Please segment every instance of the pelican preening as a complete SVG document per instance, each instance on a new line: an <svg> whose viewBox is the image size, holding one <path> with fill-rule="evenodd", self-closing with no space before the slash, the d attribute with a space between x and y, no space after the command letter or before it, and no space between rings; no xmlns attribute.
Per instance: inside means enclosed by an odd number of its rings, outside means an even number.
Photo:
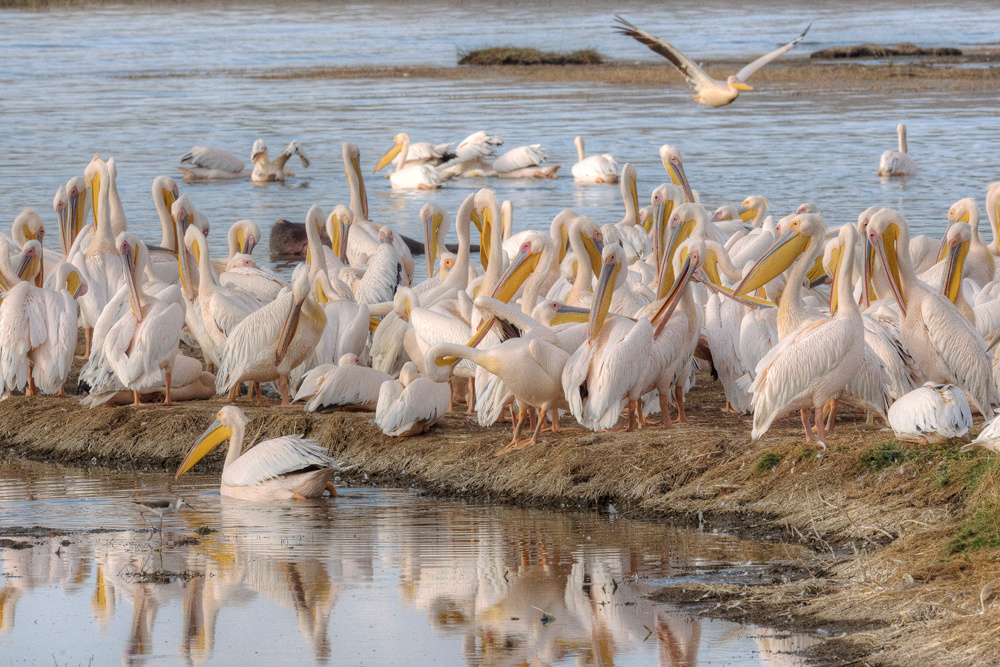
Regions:
<svg viewBox="0 0 1000 667"><path fill-rule="evenodd" d="M631 37L667 59L685 76L688 83L695 92L694 101L712 107L726 106L734 101L742 91L754 90L746 82L755 72L777 58L789 51L805 38L811 24L796 38L779 48L753 61L725 81L721 81L711 78L693 61L678 50L670 43L656 37L632 24L621 17L616 17L617 23L616 30L620 33Z"/></svg>
<svg viewBox="0 0 1000 667"><path fill-rule="evenodd" d="M310 162L296 141L292 141L273 162L269 158L267 148L262 138L254 142L251 152L252 169L248 171L242 161L234 155L218 149L196 146L180 158L178 168L182 173L185 180L223 180L250 177L253 182L265 182L280 181L295 175L284 168L288 160L294 155L298 155L303 166L309 168Z"/></svg>

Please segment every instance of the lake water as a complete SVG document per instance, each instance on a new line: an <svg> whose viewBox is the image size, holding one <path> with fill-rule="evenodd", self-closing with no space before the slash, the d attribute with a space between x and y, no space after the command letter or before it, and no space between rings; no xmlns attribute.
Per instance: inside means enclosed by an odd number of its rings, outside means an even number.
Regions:
<svg viewBox="0 0 1000 667"><path fill-rule="evenodd" d="M801 665L803 661L790 653L820 640L699 617L696 612L645 599L659 584L716 578L719 571L733 568L752 573L801 553L796 546L759 542L580 511L533 510L427 498L405 490L341 489L342 499L261 505L219 497L216 478L194 475L168 488L169 473L107 473L24 464L0 464L0 527L41 525L57 533L11 539L30 542L32 548L14 549L0 542L0 652L6 664L108 665L233 664L437 665L594 664L645 665ZM170 498L180 492L195 507L165 518L163 534L150 532L132 500Z"/></svg>
<svg viewBox="0 0 1000 667"><path fill-rule="evenodd" d="M810 3L755 3L750 15L726 2L632 3L612 9L605 3L504 3L500 5L441 1L407 3L312 3L193 5L163 7L129 6L1 12L0 114L5 151L0 156L0 204L6 225L22 207L33 207L54 224L51 195L97 153L119 161L119 186L131 228L158 242L160 233L148 191L155 175L173 174L178 157L197 144L226 149L248 159L250 145L261 136L274 152L296 138L314 162L285 184L254 188L246 181L181 187L211 220L213 250L223 252L223 230L237 219L252 218L266 231L277 218L301 221L311 204L325 209L348 201L340 148L344 140L358 143L366 172L401 130L415 140L456 141L481 128L502 134L508 147L541 142L565 177L538 183L475 179L450 182L438 193L393 192L381 174L368 177L371 217L420 238L417 211L426 200L440 201L452 214L466 194L487 186L516 204L515 226L545 229L556 212L567 206L603 222L620 220L623 208L616 186L575 186L568 171L575 160L573 136L585 135L589 152L610 152L637 165L642 200L666 177L656 151L665 142L681 148L692 183L708 206L739 202L750 193L768 196L774 212L783 215L805 200L818 203L830 224L843 225L872 203L901 208L917 231L940 233L950 204L966 195L982 199L986 183L1000 179L993 140L999 128L995 93L920 92L903 95L853 91L823 92L763 85L727 108L712 110L693 103L685 86L645 87L609 84L410 79L268 79L257 77L276 68L355 65L453 64L461 50L512 43L558 49L593 47L614 58L654 61L659 57L610 29L614 10L670 40L695 57L741 56L764 52L813 25L806 41L787 57L801 57L826 46L869 42L969 46L995 41L1000 5L988 2L921 3L841 3L818 9ZM903 120L909 125L910 148L923 170L908 182L880 182L876 175L879 153L895 146L895 124ZM267 263L265 239L257 260Z"/></svg>

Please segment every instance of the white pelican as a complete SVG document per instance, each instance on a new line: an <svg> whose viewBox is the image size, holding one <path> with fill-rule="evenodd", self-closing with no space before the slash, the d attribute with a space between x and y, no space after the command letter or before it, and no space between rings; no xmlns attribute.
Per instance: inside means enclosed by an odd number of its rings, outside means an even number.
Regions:
<svg viewBox="0 0 1000 667"><path fill-rule="evenodd" d="M638 383L646 366L653 339L653 328L648 319L640 316L636 322L628 317L615 317L607 320L613 293L611 288L623 269L624 253L619 245L608 245L603 249L601 273L591 310L586 341L566 362L561 374L562 389L572 413L582 425L591 430L611 428L617 421L622 409L622 400L631 387Z"/></svg>
<svg viewBox="0 0 1000 667"><path fill-rule="evenodd" d="M180 158L178 168L182 173L184 180L211 179L231 179L248 177L251 173L246 170L243 162L237 157L225 151L201 146L195 146L190 151Z"/></svg>
<svg viewBox="0 0 1000 667"><path fill-rule="evenodd" d="M127 224L125 214L117 188L117 176L116 161L114 157L110 157L106 163L108 174L110 216L113 233L117 235L127 230Z"/></svg>
<svg viewBox="0 0 1000 667"><path fill-rule="evenodd" d="M342 355L337 364L325 364L314 368L307 372L295 396L295 401L308 399L304 410L311 411L330 409L373 411L378 403L380 388L384 382L393 380L391 376L383 372L362 365L354 352Z"/></svg>
<svg viewBox="0 0 1000 667"><path fill-rule="evenodd" d="M898 151L887 150L881 154L878 175L883 177L906 176L914 175L917 169L915 161L907 152L906 126L900 122L897 126L898 142Z"/></svg>
<svg viewBox="0 0 1000 667"><path fill-rule="evenodd" d="M575 181L589 183L618 183L619 177L618 164L614 157L609 154L586 156L583 136L577 136L574 140L577 149L578 159L571 169Z"/></svg>
<svg viewBox="0 0 1000 667"><path fill-rule="evenodd" d="M965 260L965 272L964 276L976 282L978 286L984 286L994 279L996 271L996 262L994 257L980 235L979 226L980 214L978 205L973 198L965 198L956 202L950 207L948 217L950 223L966 223L971 230L971 237ZM943 246L937 258L939 262L944 258Z"/></svg>
<svg viewBox="0 0 1000 667"><path fill-rule="evenodd" d="M7 398L12 390L24 390L27 385L26 395L37 395L39 388L42 393L64 396L63 385L72 365L77 339L77 310L75 299L87 289L74 266L64 262L56 267L53 289L39 288L26 281L20 282L4 294L0 307L0 366L0 396Z"/></svg>
<svg viewBox="0 0 1000 667"><path fill-rule="evenodd" d="M996 182L988 185L985 204L992 231L992 240L988 247L991 252L994 256L1000 256L1000 182Z"/></svg>
<svg viewBox="0 0 1000 667"><path fill-rule="evenodd" d="M28 241L35 240L42 246L46 232L43 222L38 214L30 209L24 209L15 219L12 225L11 235L0 232L0 242L9 254L15 254L20 252ZM37 285L41 287L44 277L49 276L55 266L65 259L57 252L44 249L38 256L41 263L36 278Z"/></svg>
<svg viewBox="0 0 1000 667"><path fill-rule="evenodd" d="M663 144L659 150L660 159L671 180L673 185L683 188L685 201L689 203L694 203L698 201L698 195L692 190L684 169L682 157L679 150L674 146L667 144Z"/></svg>
<svg viewBox="0 0 1000 667"><path fill-rule="evenodd" d="M992 414L991 405L998 403L997 388L992 378L986 344L982 337L945 296L936 293L917 279L908 251L909 229L905 219L893 209L882 209L873 215L867 226L867 233L873 252L877 253L887 277L891 291L899 305L901 316L900 325L902 341L927 381L945 384L954 384L966 391L974 407L985 415Z"/></svg>
<svg viewBox="0 0 1000 667"><path fill-rule="evenodd" d="M358 279L350 269L340 270L338 277L350 286L357 303L374 304L391 301L399 286L405 284L405 271L402 256L394 245L394 233L390 227L384 226L379 232L379 244L370 258L363 275Z"/></svg>
<svg viewBox="0 0 1000 667"><path fill-rule="evenodd" d="M494 161L493 168L499 177L504 178L557 178L557 172L561 165L555 165L541 166L549 159L539 143L520 147L509 150Z"/></svg>
<svg viewBox="0 0 1000 667"><path fill-rule="evenodd" d="M969 444L962 447L962 452L977 447L981 447L996 452L1000 451L1000 412L997 412L989 422L985 424L977 437Z"/></svg>
<svg viewBox="0 0 1000 667"><path fill-rule="evenodd" d="M936 444L952 438L960 438L968 441L968 434L974 422L969 404L963 391L954 385L928 382L921 387L913 390L896 400L888 410L888 422L898 440L927 444Z"/></svg>
<svg viewBox="0 0 1000 667"><path fill-rule="evenodd" d="M840 231L841 254L839 267L834 277L835 311L830 319L820 319L806 324L778 343L756 366L756 376L751 387L754 408L752 437L757 440L767 431L774 419L794 409L801 410L806 442L813 442L813 436L806 410L815 408L816 439L825 447L825 434L822 411L828 400L838 397L861 369L864 355L864 326L856 303L853 298L853 274L858 231L852 226L846 225Z"/></svg>
<svg viewBox="0 0 1000 667"><path fill-rule="evenodd" d="M148 389L166 384L165 404L170 404L171 375L184 321L184 311L178 303L181 298L178 287L170 286L168 295L161 293L161 299L144 292L139 276L144 274L148 260L148 253L143 243L133 234L125 232L115 240L124 268L125 284L108 303L95 327L95 343L100 343L88 365L98 382L90 382L93 394L99 394L91 405L99 404L106 395L108 399L121 388L133 391L134 405L141 405L140 393ZM98 380L102 375L109 380L112 372L120 386ZM87 375L86 368L80 371L82 380Z"/></svg>
<svg viewBox="0 0 1000 667"><path fill-rule="evenodd" d="M325 311L309 295L310 287L307 273L303 271L294 281L290 290L246 317L235 327L219 350L219 367L217 377L217 391L226 392L241 381L262 382L278 380L282 399L281 407L290 406L288 374L310 355L319 340L327 321Z"/></svg>
<svg viewBox="0 0 1000 667"><path fill-rule="evenodd" d="M394 146L382 156L374 168L373 173L377 172L395 159L395 170L389 173L390 185L395 189L417 189L424 190L437 189L442 186L442 181L435 168L426 164L420 164L405 166L409 148L409 136L404 133L399 133L393 138Z"/></svg>
<svg viewBox="0 0 1000 667"><path fill-rule="evenodd" d="M307 213L305 223L307 242L306 260L310 277L319 272L324 272L329 276L336 276L345 265L340 259L335 251L323 244L321 240L321 234L324 223L324 215L322 209L317 205L312 205ZM336 247L340 250L340 244Z"/></svg>
<svg viewBox="0 0 1000 667"><path fill-rule="evenodd" d="M977 326L976 310L968 302L965 297L963 287L963 276L970 250L972 236L968 225L954 225L948 229L945 236L944 243L946 255L943 261L943 268L940 283L940 293L948 298L958 309L967 320L982 333L984 332Z"/></svg>
<svg viewBox="0 0 1000 667"><path fill-rule="evenodd" d="M282 181L287 177L294 177L293 173L286 171L285 166L288 160L294 155L298 155L303 166L309 168L310 162L296 141L291 142L274 161L270 161L265 143L262 139L257 139L252 147L251 160L254 165L251 174L251 181L256 182L267 182Z"/></svg>
<svg viewBox="0 0 1000 667"><path fill-rule="evenodd" d="M249 255L238 253L227 264L226 270L219 275L219 284L223 287L232 287L251 295L262 304L275 300L282 290L289 287L287 283L270 269L259 267Z"/></svg>
<svg viewBox="0 0 1000 667"><path fill-rule="evenodd" d="M803 40L810 26L805 29L802 34L783 46L751 62L725 81L716 80L710 77L693 61L684 55L671 44L652 35L620 17L616 17L618 24L615 29L620 33L631 37L669 60L686 78L688 83L696 93L694 101L712 107L720 107L732 103L742 91L754 90L746 82L756 71L790 50Z"/></svg>
<svg viewBox="0 0 1000 667"><path fill-rule="evenodd" d="M495 155L495 147L503 144L503 138L485 131L478 131L463 139L454 149L455 156L441 164L437 171L440 178L447 180L456 177L471 177L492 176L496 173L486 159Z"/></svg>
<svg viewBox="0 0 1000 667"><path fill-rule="evenodd" d="M375 422L387 436L407 436L416 435L427 431L447 413L451 400L450 389L447 384L436 382L420 375L413 361L405 363L400 373L399 380L390 380L383 383L380 389L376 411Z"/></svg>
<svg viewBox="0 0 1000 667"><path fill-rule="evenodd" d="M260 442L241 455L248 419L240 409L234 406L225 406L217 413L216 419L189 452L175 474L175 480L188 471L215 447L229 438L230 444L223 468L220 490L221 495L246 500L280 500L318 497L328 490L333 497L338 494L329 479L342 468L324 452L324 448L315 441L299 435L284 436Z"/></svg>
<svg viewBox="0 0 1000 667"><path fill-rule="evenodd" d="M235 222L231 225L227 233L228 253L226 257L212 260L212 266L217 274L221 274L226 268L230 260L237 254L251 255L261 238L260 228L253 221L246 219ZM203 234L207 239L208 233L199 227Z"/></svg>

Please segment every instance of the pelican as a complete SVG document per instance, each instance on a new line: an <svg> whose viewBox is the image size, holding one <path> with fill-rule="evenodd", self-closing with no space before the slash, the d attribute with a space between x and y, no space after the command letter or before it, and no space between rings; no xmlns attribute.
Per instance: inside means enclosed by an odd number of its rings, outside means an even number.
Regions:
<svg viewBox="0 0 1000 667"><path fill-rule="evenodd" d="M966 451L976 447L981 447L996 452L1000 451L1000 412L998 412L989 422L985 424L977 437L969 444L962 447L962 451Z"/></svg>
<svg viewBox="0 0 1000 667"><path fill-rule="evenodd" d="M753 438L758 439L766 432L775 418L794 409L803 410L802 418L806 441L813 442L813 436L806 410L815 408L816 439L826 448L822 410L828 400L838 397L862 368L864 353L864 327L858 307L853 298L853 275L857 230L846 224L839 233L841 249L840 263L834 278L835 310L830 318L809 322L779 342L756 366L756 377L751 386L753 397Z"/></svg>
<svg viewBox="0 0 1000 667"><path fill-rule="evenodd" d="M391 301L399 286L405 284L405 271L401 254L394 245L394 233L390 227L384 226L379 232L379 245L370 258L363 275L358 279L350 269L343 269L338 277L346 282L351 289L357 303L374 304Z"/></svg>
<svg viewBox="0 0 1000 667"><path fill-rule="evenodd" d="M259 267L249 255L238 253L228 263L225 270L219 276L218 282L222 287L238 289L261 303L266 303L274 300L280 294L281 290L290 287L287 283L270 269Z"/></svg>
<svg viewBox="0 0 1000 667"><path fill-rule="evenodd" d="M656 37L618 16L616 30L620 33L631 37L667 59L686 77L687 82L696 93L694 101L712 107L722 107L734 102L741 92L753 90L746 82L754 73L772 61L789 51L803 40L811 25L806 28L802 34L783 46L751 62L725 81L716 80L710 77L694 62L669 43Z"/></svg>
<svg viewBox="0 0 1000 667"><path fill-rule="evenodd" d="M68 180L65 189L68 202L68 211L66 217L61 219L60 234L65 257L69 257L77 239L85 227L91 201L87 194L87 185L84 177L76 176Z"/></svg>
<svg viewBox="0 0 1000 667"><path fill-rule="evenodd" d="M888 409L888 422L898 440L927 444L935 444L954 438L960 438L968 442L968 433L974 423L969 404L963 391L954 385L928 382L921 387L913 390L901 397Z"/></svg>
<svg viewBox="0 0 1000 667"><path fill-rule="evenodd" d="M310 288L307 272L303 271L293 282L291 290L285 292L275 300L249 315L237 324L219 350L219 367L216 386L218 391L227 392L240 381L263 382L278 380L283 407L291 406L288 385L288 374L308 357L315 347L326 325L327 318L323 309L309 295Z"/></svg>
<svg viewBox="0 0 1000 667"><path fill-rule="evenodd" d="M614 157L608 153L586 157L584 140L582 136L577 136L574 140L577 149L578 161L573 165L571 170L575 181L589 183L604 183L613 184L619 182L618 164Z"/></svg>
<svg viewBox="0 0 1000 667"><path fill-rule="evenodd" d="M499 177L504 178L557 178L557 172L561 165L542 166L542 163L547 161L548 157L540 144L534 144L519 147L508 151L494 161L493 168Z"/></svg>
<svg viewBox="0 0 1000 667"><path fill-rule="evenodd" d="M19 282L10 290L6 292L0 306L0 396L7 398L12 390L23 390L27 384L26 396L36 395L39 388L42 393L64 396L63 385L72 365L77 339L77 310L75 299L87 289L74 265L63 262L56 267L53 289L39 288L26 281Z"/></svg>
<svg viewBox="0 0 1000 667"><path fill-rule="evenodd" d="M114 157L109 157L106 163L108 174L109 198L110 213L112 230L116 236L127 230L127 224L125 215L121 200L117 188L117 176L116 161Z"/></svg>
<svg viewBox="0 0 1000 667"><path fill-rule="evenodd" d="M395 159L396 166L394 171L389 174L390 185L395 189L417 189L424 190L437 189L442 186L442 181L434 167L424 164L405 166L409 148L409 136L404 133L399 133L393 138L394 146L382 156L375 167L373 173L377 172Z"/></svg>
<svg viewBox="0 0 1000 667"><path fill-rule="evenodd" d="M285 166L288 160L294 155L298 155L302 165L307 168L310 166L310 161L296 141L292 141L273 162L269 160L267 149L263 139L257 139L252 147L251 160L254 165L251 175L251 180L256 183L265 182L283 181L286 177L294 177L293 173L286 171Z"/></svg>
<svg viewBox="0 0 1000 667"><path fill-rule="evenodd" d="M461 140L454 150L455 156L444 162L438 167L437 172L441 179L446 180L456 177L470 177L493 176L495 172L490 164L486 163L487 158L495 155L495 147L504 144L502 137L484 131L478 131Z"/></svg>
<svg viewBox="0 0 1000 667"><path fill-rule="evenodd" d="M216 419L189 452L175 474L175 481L217 446L229 438L230 444L223 468L220 490L221 495L246 500L281 500L320 497L325 490L335 497L337 493L330 480L334 473L342 469L335 461L324 453L324 448L315 441L299 435L284 436L260 442L241 455L244 442L246 424L250 421L240 409L234 406L225 406L217 413Z"/></svg>
<svg viewBox="0 0 1000 667"><path fill-rule="evenodd" d="M244 219L236 222L231 225L227 233L228 254L225 258L213 259L212 266L217 274L221 274L226 268L230 260L237 254L251 255L261 238L260 229L252 220ZM203 235L207 237L207 233L201 229Z"/></svg>
<svg viewBox="0 0 1000 667"><path fill-rule="evenodd" d="M867 226L867 235L873 252L878 255L901 313L900 324L902 341L927 381L943 384L954 384L966 391L974 407L983 415L992 414L991 405L998 403L997 388L992 378L986 344L982 337L945 296L936 293L917 278L908 250L909 240L909 227L902 215L891 209L881 209L872 216Z"/></svg>
<svg viewBox="0 0 1000 667"><path fill-rule="evenodd" d="M413 361L405 363L400 373L399 380L390 380L383 383L379 391L375 422L387 436L407 436L416 435L427 431L447 413L451 401L450 390L447 384L436 382L420 375Z"/></svg>
<svg viewBox="0 0 1000 667"><path fill-rule="evenodd" d="M41 245L44 241L46 231L43 222L38 214L30 209L24 209L15 219L12 225L10 237L4 233L0 233L0 241L8 253L13 254L20 252L28 241L35 240ZM40 287L44 278L51 274L53 268L65 258L55 251L43 249L38 256L40 263L39 270L36 276L36 281Z"/></svg>
<svg viewBox="0 0 1000 667"><path fill-rule="evenodd" d="M231 179L248 177L251 173L246 170L243 162L237 157L225 151L201 146L196 146L180 158L178 168L182 173L184 180L213 179Z"/></svg>
<svg viewBox="0 0 1000 667"><path fill-rule="evenodd" d="M983 241L979 231L980 212L976 201L971 198L965 198L956 202L950 207L948 217L950 223L966 223L970 229L971 233L970 243L965 260L965 277L975 281L978 286L984 286L994 279L996 271L996 262L992 253ZM941 261L944 257L944 238L937 260Z"/></svg>
<svg viewBox="0 0 1000 667"><path fill-rule="evenodd" d="M878 175L884 177L909 176L916 174L916 162L907 152L906 126L900 122L897 126L898 144L898 151L887 150L881 154Z"/></svg>
<svg viewBox="0 0 1000 667"><path fill-rule="evenodd" d="M663 144L659 150L660 159L671 180L673 185L683 188L685 201L689 203L694 203L698 201L697 194L691 188L683 166L683 160L679 150L674 146L667 144Z"/></svg>
<svg viewBox="0 0 1000 667"><path fill-rule="evenodd" d="M371 411L375 409L379 399L380 388L384 382L391 381L392 377L386 373L364 366L359 362L357 354L348 353L340 357L337 364L325 364L314 368L307 372L295 396L295 401L308 399L304 409L311 412L322 409L334 409Z"/></svg>
<svg viewBox="0 0 1000 667"><path fill-rule="evenodd" d="M623 267L624 253L619 245L608 245L603 249L601 272L591 310L586 342L566 361L561 374L562 389L572 413L583 426L592 430L611 428L617 422L622 406L622 400L631 387L638 383L646 367L648 352L652 346L654 330L649 320L640 316L636 322L627 317L608 318L613 292L610 286L615 283Z"/></svg>

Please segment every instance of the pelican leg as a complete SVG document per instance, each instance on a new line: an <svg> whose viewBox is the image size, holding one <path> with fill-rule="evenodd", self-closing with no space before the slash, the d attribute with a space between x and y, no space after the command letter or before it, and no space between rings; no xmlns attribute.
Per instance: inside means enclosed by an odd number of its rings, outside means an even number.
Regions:
<svg viewBox="0 0 1000 667"><path fill-rule="evenodd" d="M560 428L559 421L559 413L557 408L555 408L550 411L551 431L556 432L564 430Z"/></svg>
<svg viewBox="0 0 1000 667"><path fill-rule="evenodd" d="M826 430L829 434L833 432L839 404L839 399L831 399L830 403L832 404L826 423Z"/></svg>
<svg viewBox="0 0 1000 667"><path fill-rule="evenodd" d="M138 391L133 390L133 395L134 399L133 406L140 406L145 405L141 401L141 397Z"/></svg>
<svg viewBox="0 0 1000 667"><path fill-rule="evenodd" d="M635 428L635 415L638 409L637 406L638 401L634 400L628 400L627 405L627 424L624 432L632 432Z"/></svg>
<svg viewBox="0 0 1000 667"><path fill-rule="evenodd" d="M467 414L471 414L475 411L476 397L474 378L468 378L466 401L467 399Z"/></svg>
<svg viewBox="0 0 1000 667"><path fill-rule="evenodd" d="M823 423L823 407L817 407L815 413L815 418L817 434L817 443L826 449L825 440L825 431Z"/></svg>
<svg viewBox="0 0 1000 667"><path fill-rule="evenodd" d="M263 396L262 391L259 384L257 388L256 399L256 405L259 407L264 407L265 405Z"/></svg>
<svg viewBox="0 0 1000 667"><path fill-rule="evenodd" d="M531 438L530 439L518 442L516 439L506 447L494 456L498 456L513 451L519 450L537 444L537 438L543 422L542 418L536 419L536 424Z"/></svg>
<svg viewBox="0 0 1000 667"><path fill-rule="evenodd" d="M527 419L527 409L523 407L519 407L518 416L511 443L507 446L495 454L495 456L500 456L515 448L519 441L521 432L523 429L524 424Z"/></svg>
<svg viewBox="0 0 1000 667"><path fill-rule="evenodd" d="M529 407L528 406L527 411L529 419L529 426L533 431L537 431L538 426L537 425L540 420L544 418L544 415L540 416L535 408Z"/></svg>
<svg viewBox="0 0 1000 667"><path fill-rule="evenodd" d="M666 394L660 392L659 397L659 402L661 410L662 422L662 428L667 429L672 428L673 424L671 420L669 409L668 398Z"/></svg>
<svg viewBox="0 0 1000 667"><path fill-rule="evenodd" d="M54 396L59 397L68 397L68 394L66 394L64 386L61 386L59 392Z"/></svg>
<svg viewBox="0 0 1000 667"><path fill-rule="evenodd" d="M290 397L288 389L288 379L286 375L279 375L279 388L282 400L280 407L291 407Z"/></svg>
<svg viewBox="0 0 1000 667"><path fill-rule="evenodd" d="M810 426L808 412L807 410L802 409L800 412L800 416L803 426L807 443L813 442L813 436L812 427Z"/></svg>
<svg viewBox="0 0 1000 667"><path fill-rule="evenodd" d="M701 421L687 418L685 414L684 405L684 394L683 387L679 386L675 386L675 398L678 409L678 416L676 421L679 423L697 423Z"/></svg>
<svg viewBox="0 0 1000 667"><path fill-rule="evenodd" d="M173 402L171 400L171 373L166 371L165 376L165 397L162 405L173 405Z"/></svg>
<svg viewBox="0 0 1000 667"><path fill-rule="evenodd" d="M85 328L84 332L85 334L85 350L83 356L77 357L78 359L85 360L89 360L92 344L93 332L93 328Z"/></svg>
<svg viewBox="0 0 1000 667"><path fill-rule="evenodd" d="M335 487L332 482L328 481L325 486L325 490L329 492L331 497L340 497Z"/></svg>
<svg viewBox="0 0 1000 667"><path fill-rule="evenodd" d="M728 398L727 398L725 407L722 410L723 413L732 414L737 414L736 410L732 408L731 403Z"/></svg>
<svg viewBox="0 0 1000 667"><path fill-rule="evenodd" d="M38 395L38 391L36 386L30 369L29 368L28 379L27 377L28 383L26 392L25 396L34 396Z"/></svg>

